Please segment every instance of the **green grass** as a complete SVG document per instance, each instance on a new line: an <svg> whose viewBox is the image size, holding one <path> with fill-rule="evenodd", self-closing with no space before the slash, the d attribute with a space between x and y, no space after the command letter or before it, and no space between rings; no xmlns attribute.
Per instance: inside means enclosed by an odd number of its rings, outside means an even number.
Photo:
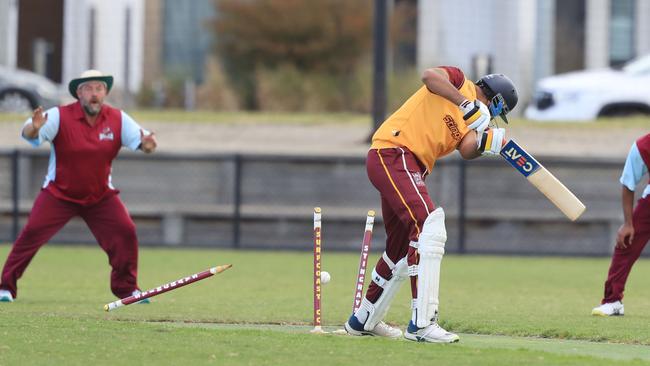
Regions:
<svg viewBox="0 0 650 366"><path fill-rule="evenodd" d="M98 247L45 246L36 256L20 282L19 298L12 304L0 303L0 364L105 364L129 361L138 364L183 364L284 365L415 364L419 360L432 360L438 365L521 365L573 365L650 364L650 285L650 261L640 259L628 281L625 317L607 318L590 317L590 310L599 300L609 260L605 258L586 259L474 256L447 255L444 259L441 292L441 324L461 334L461 343L452 345L435 345L373 338L309 334L311 318L311 254L306 252L144 249L140 253L140 286L147 289L218 264L233 263L233 268L213 278L155 297L150 305L132 305L107 313L101 309L104 304L114 300L108 285L109 269L105 255ZM332 281L323 287L323 320L328 330L338 329L349 315L358 257L358 253L328 253L325 247L323 267L332 274ZM409 286L403 286L387 317L389 323L403 327L410 317ZM0 258L6 258L9 245L0 247Z"/></svg>

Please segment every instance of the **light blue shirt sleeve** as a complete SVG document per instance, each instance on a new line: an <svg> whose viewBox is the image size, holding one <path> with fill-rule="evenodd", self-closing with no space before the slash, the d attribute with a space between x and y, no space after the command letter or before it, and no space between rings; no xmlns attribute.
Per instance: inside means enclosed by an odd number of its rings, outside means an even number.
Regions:
<svg viewBox="0 0 650 366"><path fill-rule="evenodd" d="M619 182L631 191L635 191L636 187L646 173L648 173L648 168L642 158L635 142L631 148L626 160L622 174Z"/></svg>
<svg viewBox="0 0 650 366"><path fill-rule="evenodd" d="M47 117L45 124L39 129L38 137L31 139L26 138L23 134L24 127L32 122L32 118L30 118L25 122L21 131L21 137L31 144L32 146L37 147L41 145L45 141L52 142L56 136L58 132L60 124L60 115L58 107L54 107L49 109L44 113Z"/></svg>
<svg viewBox="0 0 650 366"><path fill-rule="evenodd" d="M141 143L141 138L140 131L142 130L145 135L149 135L150 132L141 128L129 115L122 111L122 126L121 137L122 145L134 151L137 150Z"/></svg>

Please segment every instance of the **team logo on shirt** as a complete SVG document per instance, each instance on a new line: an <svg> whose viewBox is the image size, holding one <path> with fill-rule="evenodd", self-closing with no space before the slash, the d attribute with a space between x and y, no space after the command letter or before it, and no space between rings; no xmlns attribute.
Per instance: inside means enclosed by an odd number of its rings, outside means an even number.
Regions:
<svg viewBox="0 0 650 366"><path fill-rule="evenodd" d="M443 119L444 122L450 131L453 138L458 141L461 139L461 134L455 121L453 117L449 115L446 115Z"/></svg>
<svg viewBox="0 0 650 366"><path fill-rule="evenodd" d="M416 186L425 186L424 180L423 180L420 172L412 172L410 173Z"/></svg>
<svg viewBox="0 0 650 366"><path fill-rule="evenodd" d="M105 127L99 134L99 139L100 141L107 140L114 140L114 135L110 128L111 127Z"/></svg>

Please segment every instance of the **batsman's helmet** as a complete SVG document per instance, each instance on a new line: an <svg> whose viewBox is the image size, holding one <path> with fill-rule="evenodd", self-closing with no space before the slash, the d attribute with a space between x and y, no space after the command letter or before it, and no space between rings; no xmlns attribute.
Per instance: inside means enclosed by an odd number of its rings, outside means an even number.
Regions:
<svg viewBox="0 0 650 366"><path fill-rule="evenodd" d="M502 74L489 74L479 79L476 83L482 90L490 102L488 106L493 119L494 118L499 115L507 124L508 122L506 116L516 105L518 101L518 95L515 87L513 83L509 78Z"/></svg>

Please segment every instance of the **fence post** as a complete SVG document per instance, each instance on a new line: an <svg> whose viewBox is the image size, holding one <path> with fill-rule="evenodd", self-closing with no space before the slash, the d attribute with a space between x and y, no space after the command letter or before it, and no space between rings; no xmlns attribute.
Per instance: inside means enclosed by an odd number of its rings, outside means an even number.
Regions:
<svg viewBox="0 0 650 366"><path fill-rule="evenodd" d="M233 200L233 234L232 232L233 240L233 248L239 248L241 239L241 221L241 192L242 158L241 154L235 154L233 159L234 163L234 184L233 191L234 195Z"/></svg>
<svg viewBox="0 0 650 366"><path fill-rule="evenodd" d="M15 243L19 233L19 191L19 149L14 149L12 156L12 239Z"/></svg>
<svg viewBox="0 0 650 366"><path fill-rule="evenodd" d="M459 193L458 226L458 252L463 255L466 251L465 244L466 208L466 174L467 164L465 160L461 158L459 162Z"/></svg>
<svg viewBox="0 0 650 366"><path fill-rule="evenodd" d="M386 67L387 19L388 7L387 0L374 0L374 7L373 30L373 67L372 110L373 128L368 139L370 140L373 134L385 119L386 109Z"/></svg>

